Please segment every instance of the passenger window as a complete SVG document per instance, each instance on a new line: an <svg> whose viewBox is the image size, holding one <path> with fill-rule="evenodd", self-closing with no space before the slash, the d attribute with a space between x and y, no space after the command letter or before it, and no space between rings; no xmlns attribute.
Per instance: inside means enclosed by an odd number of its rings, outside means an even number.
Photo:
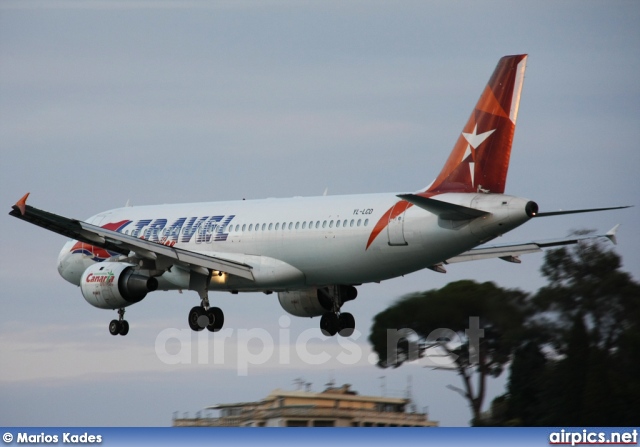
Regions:
<svg viewBox="0 0 640 447"><path fill-rule="evenodd" d="M358 228L361 224L361 219L358 219L357 224Z"/></svg>
<svg viewBox="0 0 640 447"><path fill-rule="evenodd" d="M327 221L323 221L322 228L325 228L327 223Z"/></svg>
<svg viewBox="0 0 640 447"><path fill-rule="evenodd" d="M329 223L329 228L332 228L333 226L334 221L332 219Z"/></svg>
<svg viewBox="0 0 640 447"><path fill-rule="evenodd" d="M350 222L350 226L353 227L354 226L354 222L353 218Z"/></svg>
<svg viewBox="0 0 640 447"><path fill-rule="evenodd" d="M303 222L302 225L302 229L306 229L306 222Z"/></svg>
<svg viewBox="0 0 640 447"><path fill-rule="evenodd" d="M299 227L299 222L296 222L295 227L296 231Z"/></svg>
<svg viewBox="0 0 640 447"><path fill-rule="evenodd" d="M271 231L273 226L273 225L271 222L268 227L268 230Z"/></svg>
<svg viewBox="0 0 640 447"><path fill-rule="evenodd" d="M243 233L246 229L246 224L243 224L242 227L242 228Z"/></svg>
<svg viewBox="0 0 640 447"><path fill-rule="evenodd" d="M277 223L276 223L275 228L276 232L279 228L279 225L281 224Z"/></svg>
<svg viewBox="0 0 640 447"><path fill-rule="evenodd" d="M320 221L316 221L315 228L318 229L320 224Z"/></svg>
<svg viewBox="0 0 640 447"><path fill-rule="evenodd" d="M365 219L364 224L364 226L367 226L368 225L369 219Z"/></svg>
<svg viewBox="0 0 640 447"><path fill-rule="evenodd" d="M266 223L263 223L262 226L262 231L265 231L266 227Z"/></svg>
<svg viewBox="0 0 640 447"><path fill-rule="evenodd" d="M291 230L292 228L293 223L291 221L288 226L288 229Z"/></svg>
<svg viewBox="0 0 640 447"><path fill-rule="evenodd" d="M336 223L336 228L339 228L340 227L340 223L339 219Z"/></svg>
<svg viewBox="0 0 640 447"><path fill-rule="evenodd" d="M343 227L346 227L347 225L347 220L345 219L343 223Z"/></svg>

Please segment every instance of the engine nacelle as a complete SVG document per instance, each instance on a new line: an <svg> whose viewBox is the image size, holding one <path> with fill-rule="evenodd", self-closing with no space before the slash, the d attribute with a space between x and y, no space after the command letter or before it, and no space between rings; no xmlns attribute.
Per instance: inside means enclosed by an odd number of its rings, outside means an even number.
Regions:
<svg viewBox="0 0 640 447"><path fill-rule="evenodd" d="M314 288L288 292L278 292L278 299L283 309L290 314L300 317L309 317L320 316L333 310L333 306L334 300L340 308L344 302L355 299L357 295L357 290L352 286L337 285L318 289Z"/></svg>
<svg viewBox="0 0 640 447"><path fill-rule="evenodd" d="M141 301L148 293L157 289L158 283L156 278L141 275L136 273L132 264L113 262L102 262L94 264L86 269L82 275L80 285L83 296L88 303L96 307L104 309L118 309Z"/></svg>

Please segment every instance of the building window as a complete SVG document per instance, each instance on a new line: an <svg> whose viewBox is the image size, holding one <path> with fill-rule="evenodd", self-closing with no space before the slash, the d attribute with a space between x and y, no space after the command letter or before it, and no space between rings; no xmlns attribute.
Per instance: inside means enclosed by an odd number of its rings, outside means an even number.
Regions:
<svg viewBox="0 0 640 447"><path fill-rule="evenodd" d="M287 420L285 425L287 426L285 427L306 427L308 426L308 422L305 420Z"/></svg>
<svg viewBox="0 0 640 447"><path fill-rule="evenodd" d="M333 420L314 420L312 424L313 427L334 427L335 425L335 421Z"/></svg>

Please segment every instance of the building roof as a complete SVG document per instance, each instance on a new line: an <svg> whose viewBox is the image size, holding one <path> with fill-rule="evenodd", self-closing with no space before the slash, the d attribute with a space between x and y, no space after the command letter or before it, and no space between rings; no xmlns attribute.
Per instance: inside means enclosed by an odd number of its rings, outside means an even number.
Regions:
<svg viewBox="0 0 640 447"><path fill-rule="evenodd" d="M213 405L206 408L213 410L226 408L254 406L271 402L280 398L297 398L319 400L337 400L359 402L370 402L386 404L402 405L410 402L409 398L402 398L382 396L372 396L360 395L355 391L351 390L351 385L346 384L338 388L330 387L321 392L314 392L299 390L292 391L279 389L273 390L267 397L260 401L252 402L244 402L220 404Z"/></svg>

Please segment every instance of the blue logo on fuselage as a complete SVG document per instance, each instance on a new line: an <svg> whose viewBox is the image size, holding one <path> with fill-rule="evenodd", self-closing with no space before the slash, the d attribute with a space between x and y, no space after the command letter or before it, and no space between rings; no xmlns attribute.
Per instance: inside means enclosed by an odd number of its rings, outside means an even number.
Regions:
<svg viewBox="0 0 640 447"><path fill-rule="evenodd" d="M154 242L173 245L179 241L183 243L190 243L194 237L196 243L205 243L226 241L228 237L227 229L231 221L234 219L235 215L215 215L217 216L187 217L182 217L177 219L168 226L168 220L164 218L152 219L143 219L136 221L131 221L119 227L116 231Z"/></svg>

